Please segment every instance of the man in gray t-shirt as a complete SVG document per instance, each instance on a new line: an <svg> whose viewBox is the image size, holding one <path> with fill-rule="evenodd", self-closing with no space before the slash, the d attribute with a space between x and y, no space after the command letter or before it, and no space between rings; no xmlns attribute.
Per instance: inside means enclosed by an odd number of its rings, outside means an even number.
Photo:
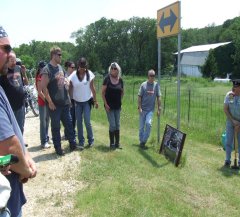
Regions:
<svg viewBox="0 0 240 217"><path fill-rule="evenodd" d="M154 110L156 98L157 100L157 105L158 105L157 109L157 113L158 117L160 115L161 105L160 96L161 96L159 84L155 81L155 71L151 69L151 70L148 71L148 80L142 83L139 90L138 95L138 109L140 117L139 128L139 133L140 147L144 149L146 148L145 145L149 137L151 130L152 122L152 118Z"/></svg>
<svg viewBox="0 0 240 217"><path fill-rule="evenodd" d="M68 90L69 82L65 75L63 70L60 64L61 62L62 52L59 47L52 47L50 52L51 58L50 62L44 67L41 73L41 83L40 87L39 92L41 91L45 94L45 99L49 109L49 113L51 120L51 125L52 137L55 150L57 155L61 156L66 155L61 145L60 125L60 121L62 121L65 129L66 135L69 141L70 147L70 151L76 150L76 139L73 128L72 122L72 118L70 112L70 101L68 95Z"/></svg>

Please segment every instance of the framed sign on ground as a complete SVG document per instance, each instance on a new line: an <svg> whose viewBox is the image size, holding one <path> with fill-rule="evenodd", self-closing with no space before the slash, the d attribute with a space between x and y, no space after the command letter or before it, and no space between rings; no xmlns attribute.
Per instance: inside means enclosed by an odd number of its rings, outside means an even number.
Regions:
<svg viewBox="0 0 240 217"><path fill-rule="evenodd" d="M159 152L160 153L162 154L171 161L173 162L176 167L179 165L180 160L184 144L186 136L186 134L171 126L167 124L165 128L165 129Z"/></svg>

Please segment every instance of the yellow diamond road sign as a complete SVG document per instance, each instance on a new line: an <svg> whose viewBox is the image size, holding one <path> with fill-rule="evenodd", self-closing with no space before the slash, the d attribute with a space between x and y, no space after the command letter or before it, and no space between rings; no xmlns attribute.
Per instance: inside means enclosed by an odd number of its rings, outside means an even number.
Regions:
<svg viewBox="0 0 240 217"><path fill-rule="evenodd" d="M159 38L174 35L178 34L180 29L180 24L179 17L180 13L179 8L180 2L178 1L157 11L157 38Z"/></svg>

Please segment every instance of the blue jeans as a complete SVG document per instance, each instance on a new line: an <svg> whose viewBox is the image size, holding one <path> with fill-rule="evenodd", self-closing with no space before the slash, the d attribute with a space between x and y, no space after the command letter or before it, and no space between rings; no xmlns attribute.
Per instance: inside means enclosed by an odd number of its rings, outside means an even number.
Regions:
<svg viewBox="0 0 240 217"><path fill-rule="evenodd" d="M140 143L146 143L150 135L152 125L152 121L153 111L148 112L144 111L142 111L141 115L140 113L139 128L139 137Z"/></svg>
<svg viewBox="0 0 240 217"><path fill-rule="evenodd" d="M61 106L56 105L56 110L53 110L55 111L49 109L49 113L51 120L51 127L53 143L56 150L57 149L61 148L61 144L60 127L60 122L61 120L66 130L67 135L66 135L71 146L72 145L76 144L76 139L73 130L72 122L69 105Z"/></svg>
<svg viewBox="0 0 240 217"><path fill-rule="evenodd" d="M91 117L91 108L88 101L86 102L75 102L75 111L77 123L78 135L79 144L82 145L84 145L85 139L83 133L83 118L86 128L87 134L88 144L92 144L94 141L93 133L91 123L90 121Z"/></svg>
<svg viewBox="0 0 240 217"><path fill-rule="evenodd" d="M231 161L232 143L233 145L234 137L234 127L231 121L227 120L226 125L226 158L225 160L229 162ZM238 150L239 156L238 160L240 157L240 134L238 131Z"/></svg>
<svg viewBox="0 0 240 217"><path fill-rule="evenodd" d="M13 111L18 124L20 129L23 135L24 130L25 116L25 105L22 106L22 107L17 110L15 110Z"/></svg>
<svg viewBox="0 0 240 217"><path fill-rule="evenodd" d="M110 132L114 132L115 130L119 130L120 128L120 113L121 109L114 110L112 109L108 112L106 111L109 124L109 130Z"/></svg>
<svg viewBox="0 0 240 217"><path fill-rule="evenodd" d="M43 105L45 106L39 106L39 110L40 126L40 135L41 145L43 145L47 142L49 141L48 131L49 125L49 110L47 105Z"/></svg>
<svg viewBox="0 0 240 217"><path fill-rule="evenodd" d="M11 217L10 212L8 208L5 209L5 210L1 212L0 210L0 217Z"/></svg>

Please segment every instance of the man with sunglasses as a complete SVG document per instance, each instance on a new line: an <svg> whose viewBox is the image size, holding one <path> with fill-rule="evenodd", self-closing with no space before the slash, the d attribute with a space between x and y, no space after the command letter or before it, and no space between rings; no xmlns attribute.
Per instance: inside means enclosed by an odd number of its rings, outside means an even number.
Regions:
<svg viewBox="0 0 240 217"><path fill-rule="evenodd" d="M9 199L7 203L7 207L1 207L0 212L4 216L8 216L7 209L9 209L12 217L22 217L22 206L26 203L26 199L23 192L23 183L27 182L29 178L34 178L37 172L35 164L25 147L22 134L19 127L11 107L7 98L1 86L0 87L0 150L0 155L5 156L3 155L12 154L18 156L19 162L15 164L10 167L11 173L10 171L6 177L10 184L12 190ZM8 68L7 66L8 56L11 50L10 42L6 33L2 26L0 26L0 74L6 73ZM0 194L0 201L2 198Z"/></svg>
<svg viewBox="0 0 240 217"><path fill-rule="evenodd" d="M157 100L157 113L158 117L160 115L161 105L160 96L161 96L159 84L155 81L155 71L152 69L148 71L148 80L142 83L139 90L138 95L138 109L140 118L139 125L139 132L140 148L145 149L147 149L145 145L150 135L152 123L152 118L154 111L156 98Z"/></svg>
<svg viewBox="0 0 240 217"><path fill-rule="evenodd" d="M73 127L72 122L72 118L70 112L70 99L68 91L69 81L61 65L60 66L62 54L60 47L53 47L50 51L51 59L49 63L44 67L41 73L41 83L39 91L43 91L49 108L49 113L51 120L51 125L52 137L55 150L57 155L61 156L65 155L64 151L61 146L60 123L62 121L65 129L66 135L70 145L70 151L76 150L76 138Z"/></svg>

